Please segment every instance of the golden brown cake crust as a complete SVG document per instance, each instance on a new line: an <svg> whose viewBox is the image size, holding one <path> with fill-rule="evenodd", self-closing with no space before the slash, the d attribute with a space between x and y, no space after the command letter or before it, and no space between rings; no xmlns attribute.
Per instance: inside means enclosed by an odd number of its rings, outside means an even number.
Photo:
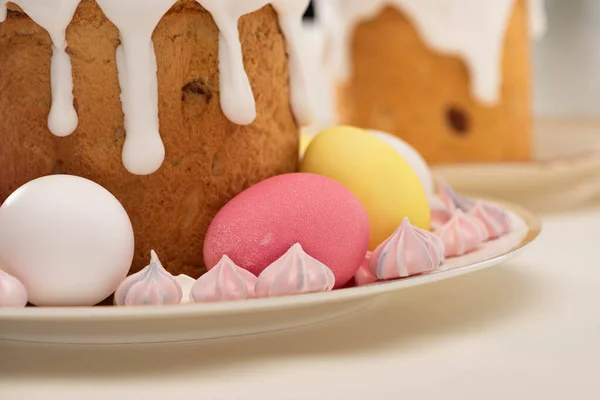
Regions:
<svg viewBox="0 0 600 400"><path fill-rule="evenodd" d="M338 109L341 122L358 126L391 132L415 146L429 163L477 162L526 160L530 157L531 117L529 36L526 0L517 0L507 30L503 54L501 100L497 105L489 107L480 103L472 97L469 72L460 58L434 52L423 41L412 22L396 8L387 7L376 18L361 23L354 32L351 61L354 75L346 84L340 85L338 93Z"/></svg>
<svg viewBox="0 0 600 400"><path fill-rule="evenodd" d="M158 67L160 132L166 148L166 159L159 171L149 176L135 176L125 170L120 158L125 135L117 74L115 50L119 43L118 30L105 17L94 1L83 1L66 33L73 69L75 105L79 115L79 127L70 137L62 138L54 137L46 126L51 103L50 80L51 41L47 33L21 13L10 11L7 20L0 26L0 202L21 185L34 178L55 173L66 173L86 177L104 186L120 200L128 212L134 226L136 245L133 272L148 264L150 249L155 249L167 269L176 274L183 273L196 277L202 273L202 250L204 234L215 213L232 197L250 185L273 175L295 171L297 167L298 127L290 109L289 77L285 45L274 10L269 6L241 18L239 25L245 65L256 99L257 120L249 126L237 126L226 119L219 105L218 31L210 14L192 0L183 0L178 2L161 21L153 35Z"/></svg>

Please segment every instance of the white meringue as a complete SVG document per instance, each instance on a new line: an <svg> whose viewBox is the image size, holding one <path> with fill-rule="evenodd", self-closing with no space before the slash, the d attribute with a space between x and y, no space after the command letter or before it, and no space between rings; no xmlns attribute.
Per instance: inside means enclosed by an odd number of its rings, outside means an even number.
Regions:
<svg viewBox="0 0 600 400"><path fill-rule="evenodd" d="M191 302L190 297L191 288L192 288L196 281L196 279L185 274L181 274L176 276L176 278L179 283L182 290L182 298L181 303L187 303Z"/></svg>
<svg viewBox="0 0 600 400"><path fill-rule="evenodd" d="M236 265L227 255L223 255L219 262L211 269L199 278L191 288L190 297L191 302L210 302L223 301L242 300L255 297L255 286L257 279L252 273Z"/></svg>
<svg viewBox="0 0 600 400"><path fill-rule="evenodd" d="M469 212L469 214L479 220L485 227L488 233L489 239L496 239L504 235L510 231L510 220L507 213L498 205L480 200L479 200Z"/></svg>
<svg viewBox="0 0 600 400"><path fill-rule="evenodd" d="M432 271L439 267L444 258L444 245L441 240L430 232L417 228L410 223L409 219L405 217L396 231L384 242L375 249L369 262L369 268L372 274L381 280L401 278Z"/></svg>
<svg viewBox="0 0 600 400"><path fill-rule="evenodd" d="M300 244L296 243L282 256L266 268L259 276L257 280L255 289L257 297L264 297L281 296L328 291L332 290L335 284L335 276L329 267L305 253Z"/></svg>
<svg viewBox="0 0 600 400"><path fill-rule="evenodd" d="M25 307L27 303L28 299L27 291L23 284L15 277L1 270L0 271L0 307Z"/></svg>
<svg viewBox="0 0 600 400"><path fill-rule="evenodd" d="M115 293L114 298L114 303L118 306L179 304L183 297L182 289L177 279L167 271L163 267L155 252L152 249L150 264L140 271L128 277L120 284Z"/></svg>

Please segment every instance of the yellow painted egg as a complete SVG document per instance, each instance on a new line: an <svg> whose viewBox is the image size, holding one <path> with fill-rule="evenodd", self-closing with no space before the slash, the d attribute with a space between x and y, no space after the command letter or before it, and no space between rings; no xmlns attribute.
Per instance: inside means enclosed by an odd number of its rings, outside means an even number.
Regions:
<svg viewBox="0 0 600 400"><path fill-rule="evenodd" d="M312 139L312 137L306 133L305 132L301 132L300 137L300 147L299 152L300 150L300 157L304 157L303 156L310 143Z"/></svg>
<svg viewBox="0 0 600 400"><path fill-rule="evenodd" d="M413 224L427 230L430 224L430 211L427 196L423 185L411 166L388 144L365 130L347 126L337 126L323 131L314 138L307 149L301 164L301 171L327 176L343 184L359 198L366 210L369 217L371 231L369 248L372 250L390 236L396 229L404 217L408 217Z"/></svg>

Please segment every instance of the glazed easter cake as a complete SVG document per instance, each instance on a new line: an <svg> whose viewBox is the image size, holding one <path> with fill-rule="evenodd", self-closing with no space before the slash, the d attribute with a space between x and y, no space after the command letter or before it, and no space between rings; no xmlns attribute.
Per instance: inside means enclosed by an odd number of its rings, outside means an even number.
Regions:
<svg viewBox="0 0 600 400"><path fill-rule="evenodd" d="M249 186L271 176L297 170L298 127L309 122L312 114L305 100L304 75L299 60L301 18L309 0L99 0L0 0L0 109L0 203L16 189L32 179L51 174L71 174L87 178L107 188L123 204L132 221L136 239L133 270L146 266L149 249L154 248L173 271L197 277L204 271L203 259L197 250L215 213L232 197Z"/></svg>
<svg viewBox="0 0 600 400"><path fill-rule="evenodd" d="M521 161L529 159L531 154L531 108L530 47L531 38L543 35L545 29L542 0L370 0L318 0L318 15L327 34L327 61L337 85L338 115L340 122L390 132L410 143L431 163Z"/></svg>
<svg viewBox="0 0 600 400"><path fill-rule="evenodd" d="M428 165L410 145L389 134L345 126L334 127L316 135L299 158L299 126L310 121L301 57L301 19L308 0L100 0L92 1L0 0L0 88L0 201L0 306L91 306L108 303L120 306L180 304L254 299L337 290L430 273L461 264L461 256L490 256L489 250L520 243L518 219L495 204L460 197L441 181L435 186Z"/></svg>

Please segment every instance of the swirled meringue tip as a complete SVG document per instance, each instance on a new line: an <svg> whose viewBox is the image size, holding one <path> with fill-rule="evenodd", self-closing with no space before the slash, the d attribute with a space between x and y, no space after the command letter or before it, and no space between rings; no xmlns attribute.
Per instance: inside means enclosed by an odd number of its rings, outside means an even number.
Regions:
<svg viewBox="0 0 600 400"><path fill-rule="evenodd" d="M438 177L437 180L437 196L449 211L453 214L457 208L458 209L464 212L467 212L473 208L475 204L474 200L458 195L451 186L442 179Z"/></svg>
<svg viewBox="0 0 600 400"><path fill-rule="evenodd" d="M194 284L191 289L190 296L190 301L198 303L203 302L211 302L241 300L255 298L255 286L257 279L252 273L236 265L227 255L223 255L217 265L200 277Z"/></svg>
<svg viewBox="0 0 600 400"><path fill-rule="evenodd" d="M478 249L488 238L488 234L484 225L477 219L471 215L463 213L461 210L457 210L453 217L445 224L437 229L435 233L442 241L445 247L445 257L452 257L461 256Z"/></svg>
<svg viewBox="0 0 600 400"><path fill-rule="evenodd" d="M329 291L332 290L335 284L335 278L333 273L329 267L307 254L299 243L296 243L283 255L266 268L259 276L256 283L256 296L261 298L268 297L291 295Z"/></svg>
<svg viewBox="0 0 600 400"><path fill-rule="evenodd" d="M453 214L456 210L453 205L451 209L448 208L445 203L441 200L439 196L435 196L429 199L430 211L431 219L430 226L433 231L447 222L451 219Z"/></svg>
<svg viewBox="0 0 600 400"><path fill-rule="evenodd" d="M354 278L354 282L356 286L363 286L371 284L378 281L377 277L370 272L369 266L369 262L372 255L372 252L367 252L365 258L363 262L355 274Z"/></svg>
<svg viewBox="0 0 600 400"><path fill-rule="evenodd" d="M369 267L371 274L380 280L395 279L430 272L438 268L443 260L443 243L435 238L431 232L417 228L410 223L409 219L405 217L396 231L385 241L374 250L369 262Z"/></svg>
<svg viewBox="0 0 600 400"><path fill-rule="evenodd" d="M150 264L140 271L127 277L119 286L116 291L114 297L114 303L119 306L156 305L177 304L181 303L183 295L181 286L176 278L164 269L156 253L152 249Z"/></svg>
<svg viewBox="0 0 600 400"><path fill-rule="evenodd" d="M0 308L5 307L25 307L28 300L28 295L25 287L17 278L2 270L0 270Z"/></svg>
<svg viewBox="0 0 600 400"><path fill-rule="evenodd" d="M480 199L470 211L469 214L479 220L485 227L488 233L489 239L496 239L510 232L511 228L510 220L508 215L502 207L496 204L481 200Z"/></svg>

